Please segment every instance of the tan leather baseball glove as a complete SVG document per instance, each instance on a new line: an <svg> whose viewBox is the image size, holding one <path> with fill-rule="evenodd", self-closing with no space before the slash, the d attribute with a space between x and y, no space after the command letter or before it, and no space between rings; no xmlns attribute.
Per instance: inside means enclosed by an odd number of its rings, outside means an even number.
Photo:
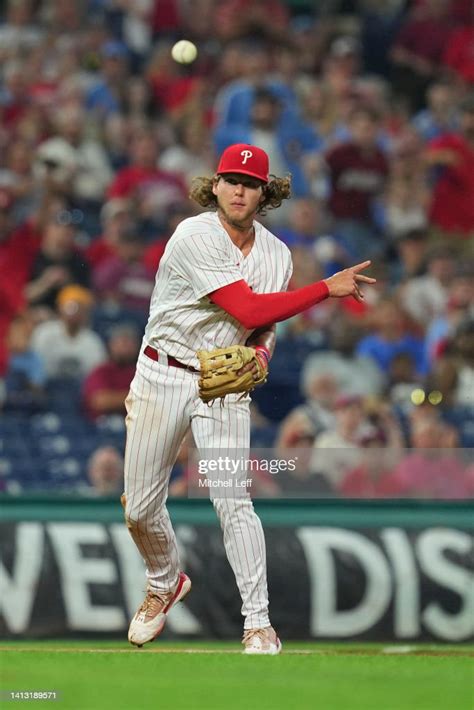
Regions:
<svg viewBox="0 0 474 710"><path fill-rule="evenodd" d="M253 390L256 386L264 383L267 378L268 370L263 358L259 356L254 348L241 345L207 351L201 350L196 353L200 363L199 396L205 402L210 402L219 398L224 398L227 394L238 393L244 395ZM250 370L240 374L238 373L246 364L255 363L255 367Z"/></svg>

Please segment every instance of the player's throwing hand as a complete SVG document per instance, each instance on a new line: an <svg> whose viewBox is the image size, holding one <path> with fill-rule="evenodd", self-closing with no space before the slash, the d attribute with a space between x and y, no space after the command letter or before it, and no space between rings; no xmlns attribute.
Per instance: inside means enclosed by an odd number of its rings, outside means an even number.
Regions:
<svg viewBox="0 0 474 710"><path fill-rule="evenodd" d="M372 261L368 260L339 272L324 280L329 290L329 295L333 297L342 297L352 295L360 302L364 300L364 296L359 286L360 283L365 283L372 284L376 283L376 279L372 278L360 273L370 265Z"/></svg>

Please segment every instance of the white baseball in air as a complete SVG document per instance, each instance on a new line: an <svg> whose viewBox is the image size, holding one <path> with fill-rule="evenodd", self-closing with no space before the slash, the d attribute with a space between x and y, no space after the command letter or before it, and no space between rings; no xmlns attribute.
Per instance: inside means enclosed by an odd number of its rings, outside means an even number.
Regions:
<svg viewBox="0 0 474 710"><path fill-rule="evenodd" d="M183 39L174 44L171 51L172 58L178 63L183 64L189 64L193 62L196 58L198 53L196 45L192 42L188 40Z"/></svg>

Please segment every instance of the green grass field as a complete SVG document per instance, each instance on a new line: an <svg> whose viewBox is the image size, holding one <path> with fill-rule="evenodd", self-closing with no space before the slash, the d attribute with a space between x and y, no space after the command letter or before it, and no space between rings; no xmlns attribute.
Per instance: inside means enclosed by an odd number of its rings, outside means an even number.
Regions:
<svg viewBox="0 0 474 710"><path fill-rule="evenodd" d="M31 707L56 707L60 710L139 710L146 708L167 710L474 710L474 646L434 646L430 645L398 646L367 644L286 643L280 657L244 657L238 644L185 642L175 643L160 641L138 651L121 642L56 641L24 642L0 642L1 690L56 690L60 695L59 701L16 701L3 704L6 708L27 704Z"/></svg>

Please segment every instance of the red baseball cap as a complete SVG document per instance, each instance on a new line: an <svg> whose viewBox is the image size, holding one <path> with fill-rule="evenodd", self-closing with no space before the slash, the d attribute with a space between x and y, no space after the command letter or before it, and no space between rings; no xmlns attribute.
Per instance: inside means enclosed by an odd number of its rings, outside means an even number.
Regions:
<svg viewBox="0 0 474 710"><path fill-rule="evenodd" d="M267 183L269 179L269 159L267 153L259 147L242 143L229 146L222 154L216 173L221 174L235 173L249 175Z"/></svg>

